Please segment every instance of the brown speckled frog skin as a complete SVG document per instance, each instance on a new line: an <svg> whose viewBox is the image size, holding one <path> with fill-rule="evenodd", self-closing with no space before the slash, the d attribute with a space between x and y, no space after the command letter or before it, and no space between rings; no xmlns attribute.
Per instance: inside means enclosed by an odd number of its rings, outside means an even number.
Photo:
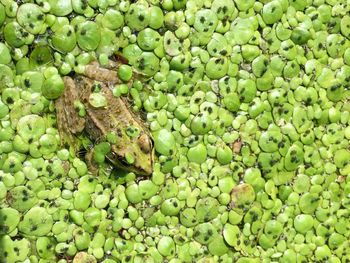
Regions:
<svg viewBox="0 0 350 263"><path fill-rule="evenodd" d="M62 139L74 147L76 139L75 136L83 132L85 132L92 142L98 143L104 140L107 134L111 133L117 136L117 142L111 145L111 152L105 157L114 165L122 169L133 172L139 175L151 175L153 167L154 151L151 136L139 117L130 109L126 98L116 98L113 94L110 87L120 82L117 76L117 72L111 69L117 67L112 63L107 67L101 67L97 62L93 62L87 65L83 75L77 75L73 77L64 76L65 90L62 96L56 100L56 107L58 127ZM97 88L106 99L108 106L96 108L89 103L89 96ZM78 112L75 106L75 102L81 102L84 106L86 113L83 117L79 116ZM135 128L139 130L139 135L132 137L127 134L127 129L131 127ZM130 165L125 158L126 153L133 156L134 162Z"/></svg>

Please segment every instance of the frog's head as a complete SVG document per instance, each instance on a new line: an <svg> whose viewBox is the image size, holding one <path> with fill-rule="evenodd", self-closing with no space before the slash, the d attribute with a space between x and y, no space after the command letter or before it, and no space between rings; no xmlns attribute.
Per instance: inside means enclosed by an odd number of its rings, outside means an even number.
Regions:
<svg viewBox="0 0 350 263"><path fill-rule="evenodd" d="M118 143L112 146L112 156L108 159L117 166L125 170L133 172L139 175L148 175L152 174L153 170L154 154L153 141L151 137L146 133L142 132L139 136L131 138L129 137L130 140L124 140L128 142L127 145L122 145Z"/></svg>

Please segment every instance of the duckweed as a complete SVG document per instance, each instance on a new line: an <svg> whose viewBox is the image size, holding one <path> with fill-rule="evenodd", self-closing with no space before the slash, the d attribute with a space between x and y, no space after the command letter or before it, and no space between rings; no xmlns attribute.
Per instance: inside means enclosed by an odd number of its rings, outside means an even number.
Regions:
<svg viewBox="0 0 350 263"><path fill-rule="evenodd" d="M19 223L18 230L24 234L24 235L33 236L44 236L48 234L51 230L53 224L53 220L51 215L47 212L45 208L39 207L33 207L26 213L25 214L23 219L24 220Z"/></svg>
<svg viewBox="0 0 350 263"><path fill-rule="evenodd" d="M64 25L64 26L55 31L51 39L53 47L58 51L62 53L66 53L70 52L76 47L77 41L76 34L74 29L73 26L69 25Z"/></svg>
<svg viewBox="0 0 350 263"><path fill-rule="evenodd" d="M82 50L86 51L90 51L95 50L98 46L101 40L101 33L98 26L95 22L90 21L86 21L81 24L78 25L77 36L77 43Z"/></svg>
<svg viewBox="0 0 350 263"><path fill-rule="evenodd" d="M48 99L56 99L61 96L64 90L64 83L62 79L59 75L54 75L44 80L42 88L42 94Z"/></svg>
<svg viewBox="0 0 350 263"><path fill-rule="evenodd" d="M347 176L350 172L349 132L350 22L348 5L340 1L292 1L168 0L162 1L68 0L8 1L0 2L0 240L0 258L7 262L165 262L345 262L349 261L348 237L350 188ZM116 99L124 101L137 121L150 130L152 149L141 147L148 151L154 151L153 171L149 178L117 169L110 164L118 133L108 131L90 138L83 132L71 134L78 138L76 148L60 143L63 136L57 127L55 102L64 92L63 77L84 74L86 65L96 60L104 67L111 69L120 83L106 83ZM108 110L111 106L96 82L89 98L79 97L73 104L81 118L88 122L92 111ZM124 165L134 165L138 162L134 153L128 151L123 154ZM128 137L141 140L142 132L132 126L125 130ZM91 108L84 106L84 100L88 101Z"/></svg>

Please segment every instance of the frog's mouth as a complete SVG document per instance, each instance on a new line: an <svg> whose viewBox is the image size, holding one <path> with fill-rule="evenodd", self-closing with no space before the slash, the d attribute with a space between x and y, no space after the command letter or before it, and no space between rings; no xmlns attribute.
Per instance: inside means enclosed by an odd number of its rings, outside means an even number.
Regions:
<svg viewBox="0 0 350 263"><path fill-rule="evenodd" d="M151 169L148 171L144 169L141 167L136 167L127 163L125 159L122 157L115 154L112 154L112 156L108 155L105 157L107 158L109 162L116 166L118 168L129 172L133 172L138 175L149 175L153 173L152 169ZM153 165L153 159L152 161L151 159L152 164L151 168Z"/></svg>

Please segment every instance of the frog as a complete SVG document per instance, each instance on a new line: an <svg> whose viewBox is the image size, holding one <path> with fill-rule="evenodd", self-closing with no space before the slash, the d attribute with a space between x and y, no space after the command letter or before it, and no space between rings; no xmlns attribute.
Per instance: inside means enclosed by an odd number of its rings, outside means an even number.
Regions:
<svg viewBox="0 0 350 263"><path fill-rule="evenodd" d="M132 109L128 98L123 96L117 97L113 95L112 87L123 82L118 78L117 71L118 64L112 60L106 65L102 66L96 61L94 61L85 66L84 72L80 74L72 74L63 78L65 88L63 93L55 102L55 106L57 118L57 124L62 143L73 147L75 151L79 151L80 145L77 141L79 137L86 135L93 145L107 141L108 136L115 138L112 142L108 142L110 149L104 158L115 167L139 175L151 175L153 171L154 153L153 140L147 127L139 114ZM93 93L98 93L105 98L106 103L103 107L94 105L89 99ZM92 157L93 147L87 153L87 157L88 166L97 169L98 166ZM83 115L79 110L78 105L83 106Z"/></svg>

